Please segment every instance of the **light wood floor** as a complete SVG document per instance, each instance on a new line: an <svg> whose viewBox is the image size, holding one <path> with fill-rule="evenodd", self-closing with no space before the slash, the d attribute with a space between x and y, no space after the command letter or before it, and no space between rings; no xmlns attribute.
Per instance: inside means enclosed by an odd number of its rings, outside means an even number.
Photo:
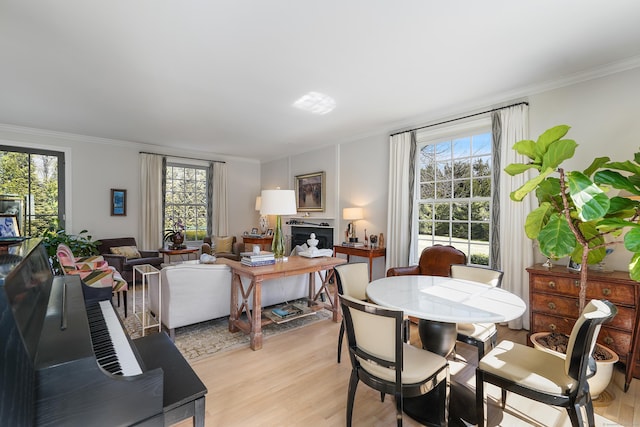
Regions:
<svg viewBox="0 0 640 427"><path fill-rule="evenodd" d="M345 426L347 386L351 367L346 350L346 338L341 365L335 362L339 325L330 321L321 321L303 328L265 339L263 350L253 351L247 347L221 353L191 364L208 388L206 400L206 426L315 426ZM515 395L509 395L504 413L496 404L500 391L487 384L490 406L487 410L489 426L570 426L565 411L539 404ZM615 398L604 407L596 402L597 425L605 427L617 425L640 426L640 404L640 381L635 379L626 395L620 387L623 380L621 372L617 372L607 391ZM389 395L382 404L378 393L361 383L357 390L354 408L353 426L395 426L395 404ZM458 359L450 362L451 376L475 390L474 370L476 362L475 347L458 344ZM499 338L525 343L526 331L513 331L500 327ZM404 426L418 426L419 424L405 415ZM184 421L179 427L191 426L191 421ZM412 330L412 344L418 340ZM469 357L469 364L464 362L463 357Z"/></svg>

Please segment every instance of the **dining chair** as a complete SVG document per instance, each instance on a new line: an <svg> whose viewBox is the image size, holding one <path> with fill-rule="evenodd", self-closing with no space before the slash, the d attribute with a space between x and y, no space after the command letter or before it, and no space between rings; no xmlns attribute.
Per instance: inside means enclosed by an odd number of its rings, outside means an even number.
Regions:
<svg viewBox="0 0 640 427"><path fill-rule="evenodd" d="M345 295L340 295L340 301L343 312L349 348L349 353L352 366L348 390L346 421L347 426L351 427L354 402L357 385L361 381L381 393L382 399L387 393L395 397L397 425L402 427L403 399L420 396L432 392L437 393L437 403L432 409L437 412L438 425L446 426L448 419L449 385L449 365L445 358L434 353L420 349L404 342L402 330L403 326L403 311L386 308Z"/></svg>
<svg viewBox="0 0 640 427"><path fill-rule="evenodd" d="M125 318L127 315L127 295L128 285L117 270L106 262L102 256L75 257L71 249L67 245L60 243L57 248L56 254L62 270L65 275L78 275L85 286L83 290L86 300L97 301L110 298L113 293L117 294L118 300L118 306L120 303L120 294L123 294Z"/></svg>
<svg viewBox="0 0 640 427"><path fill-rule="evenodd" d="M418 265L403 267L392 267L387 270L386 276L413 275L424 275L448 277L451 264L467 264L467 258L465 253L454 247L449 245L443 245L438 244L425 248L422 252L419 259Z"/></svg>
<svg viewBox="0 0 640 427"><path fill-rule="evenodd" d="M340 265L334 267L335 273L337 280L338 294L342 295L346 295L361 301L367 301L366 288L369 282L368 264L364 263L348 263ZM341 363L341 355L343 338L345 331L344 320L341 324L338 341L337 362Z"/></svg>
<svg viewBox="0 0 640 427"><path fill-rule="evenodd" d="M546 404L566 408L573 427L582 426L584 422L582 408L586 413L588 425L594 426L594 412L587 379L595 374L596 368L593 352L596 340L602 324L612 319L617 313L617 308L607 300L591 300L584 309L574 325L570 336L565 359L557 355L509 341L502 341L479 361L476 371L476 404L478 427L484 426L484 382L490 383L501 388L502 407L503 411L506 404L506 392L509 391Z"/></svg>
<svg viewBox="0 0 640 427"><path fill-rule="evenodd" d="M463 342L477 347L479 361L484 355L486 345L488 341L493 349L497 339L497 329L495 323L457 323L457 341ZM502 282L503 272L498 270L475 266L453 264L450 268L450 277L458 279L468 280L483 283L495 287L501 287Z"/></svg>

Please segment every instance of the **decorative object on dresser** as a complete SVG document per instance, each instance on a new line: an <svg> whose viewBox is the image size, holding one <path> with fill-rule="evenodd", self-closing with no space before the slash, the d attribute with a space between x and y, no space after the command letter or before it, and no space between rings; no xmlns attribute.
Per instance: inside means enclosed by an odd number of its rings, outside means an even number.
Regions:
<svg viewBox="0 0 640 427"><path fill-rule="evenodd" d="M316 172L308 174L295 176L296 207L299 212L325 212L325 172Z"/></svg>
<svg viewBox="0 0 640 427"><path fill-rule="evenodd" d="M284 257L285 247L284 235L282 230L281 215L293 215L297 213L296 207L295 194L293 190L282 190L278 188L274 190L262 190L261 197L261 214L268 215L276 215L276 225L273 237L272 248L276 259L281 259Z"/></svg>
<svg viewBox="0 0 640 427"><path fill-rule="evenodd" d="M605 273L589 270L588 274L587 299L607 299L618 307L618 314L611 322L603 326L598 337L598 343L614 351L625 365L625 392L629 387L632 377L640 378L640 321L640 283L630 279L628 272L616 271ZM530 333L541 332L555 332L568 334L579 314L578 303L579 275L568 270L563 265L547 268L540 264L528 268L529 280Z"/></svg>
<svg viewBox="0 0 640 427"><path fill-rule="evenodd" d="M529 193L534 192L540 205L529 214L525 223L525 231L528 237L538 241L540 250L545 256L555 259L570 256L574 263L580 266L580 274L578 299L580 312L584 309L587 291L587 265L600 263L607 254L606 249L623 242L625 248L634 254L629 265L630 277L640 281L640 200L635 196L640 196L640 153L635 153L634 159L623 162L611 162L608 157L596 158L585 171L565 171L561 166L562 162L573 157L577 145L575 141L563 138L569 130L570 126L560 125L547 130L536 141L526 140L517 142L513 148L520 154L529 158L528 162L510 164L504 169L509 175L517 175L535 168L540 173L510 194L513 201L522 201ZM604 190L625 190L631 197L624 197L617 191L610 191L611 196ZM621 234L625 228L631 228L621 240Z"/></svg>

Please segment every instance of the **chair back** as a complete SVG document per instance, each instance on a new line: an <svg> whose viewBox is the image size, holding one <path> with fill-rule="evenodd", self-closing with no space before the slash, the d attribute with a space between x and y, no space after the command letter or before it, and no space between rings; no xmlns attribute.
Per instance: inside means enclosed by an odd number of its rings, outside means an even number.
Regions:
<svg viewBox="0 0 640 427"><path fill-rule="evenodd" d="M422 251L419 262L420 274L422 275L441 276L448 277L450 272L450 266L453 264L467 264L467 257L463 252L452 246L446 245L441 245L437 244L426 248Z"/></svg>
<svg viewBox="0 0 640 427"><path fill-rule="evenodd" d="M454 264L450 266L450 277L460 279L484 283L494 287L501 287L503 273L502 271L476 266Z"/></svg>
<svg viewBox="0 0 640 427"><path fill-rule="evenodd" d="M565 370L568 376L576 380L578 385L582 387L586 381L596 369L595 361L593 357L593 352L598 334L602 324L612 319L617 313L617 308L611 302L604 300L591 300L584 309L574 325L568 341L565 363Z"/></svg>
<svg viewBox="0 0 640 427"><path fill-rule="evenodd" d="M338 291L339 294L349 296L361 301L367 301L366 288L369 282L368 263L348 263L334 267L336 272Z"/></svg>
<svg viewBox="0 0 640 427"><path fill-rule="evenodd" d="M385 308L359 300L347 295L340 295L340 302L342 307L348 340L351 360L354 368L362 367L365 371L374 372L384 369L396 370L395 374L397 385L401 385L402 357L403 352L402 345L402 331L403 311Z"/></svg>

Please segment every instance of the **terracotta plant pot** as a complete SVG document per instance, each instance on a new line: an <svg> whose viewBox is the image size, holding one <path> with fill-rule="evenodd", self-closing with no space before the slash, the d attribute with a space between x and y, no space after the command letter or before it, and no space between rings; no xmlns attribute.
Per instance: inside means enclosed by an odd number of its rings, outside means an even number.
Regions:
<svg viewBox="0 0 640 427"><path fill-rule="evenodd" d="M595 375L588 380L590 392L592 399L596 399L607 387L612 377L614 365L619 359L618 355L610 349L599 344L595 344L602 352L608 354L610 357L606 360L596 360L597 369ZM548 352L559 356L564 359L567 358L565 354L545 347L538 342L538 338L551 334L548 332L539 332L531 335L530 340L536 349Z"/></svg>

